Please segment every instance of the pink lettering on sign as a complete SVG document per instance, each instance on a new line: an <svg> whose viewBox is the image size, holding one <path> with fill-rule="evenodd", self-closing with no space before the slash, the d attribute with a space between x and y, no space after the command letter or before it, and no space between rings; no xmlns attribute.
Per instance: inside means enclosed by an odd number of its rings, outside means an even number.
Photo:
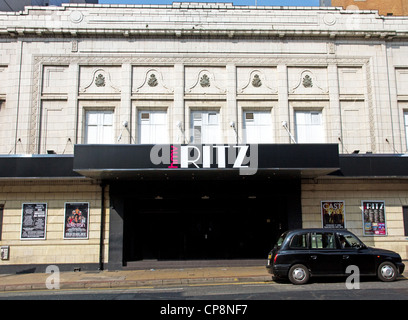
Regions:
<svg viewBox="0 0 408 320"><path fill-rule="evenodd" d="M172 145L171 147L171 151L170 155L171 165L167 167L170 168L180 168L177 165L179 164L178 159L178 148L176 146Z"/></svg>

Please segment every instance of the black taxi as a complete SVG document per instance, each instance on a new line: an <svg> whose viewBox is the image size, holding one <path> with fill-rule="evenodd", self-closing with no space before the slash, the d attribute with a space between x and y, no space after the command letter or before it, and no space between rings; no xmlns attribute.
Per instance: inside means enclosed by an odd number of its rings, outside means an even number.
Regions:
<svg viewBox="0 0 408 320"><path fill-rule="evenodd" d="M368 247L356 236L347 230L343 229L299 229L285 232L281 235L276 244L269 254L267 262L267 270L277 278L288 278L294 284L303 284L308 282L311 276L347 276L346 270L348 266L357 266L361 276L370 275L376 275L382 281L393 281L403 272L405 267L399 254L392 251Z"/></svg>

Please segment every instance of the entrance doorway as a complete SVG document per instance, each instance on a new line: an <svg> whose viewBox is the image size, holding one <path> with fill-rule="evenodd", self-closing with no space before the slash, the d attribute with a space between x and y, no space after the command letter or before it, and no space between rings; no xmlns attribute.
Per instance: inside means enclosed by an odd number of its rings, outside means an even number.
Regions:
<svg viewBox="0 0 408 320"><path fill-rule="evenodd" d="M279 235L288 228L288 206L289 196L277 190L274 184L248 182L202 181L193 183L184 181L175 183L163 182L144 184L144 188L139 190L136 197L126 197L124 208L124 262L144 260L184 260L225 259L261 259L265 258ZM174 190L178 191L176 196Z"/></svg>

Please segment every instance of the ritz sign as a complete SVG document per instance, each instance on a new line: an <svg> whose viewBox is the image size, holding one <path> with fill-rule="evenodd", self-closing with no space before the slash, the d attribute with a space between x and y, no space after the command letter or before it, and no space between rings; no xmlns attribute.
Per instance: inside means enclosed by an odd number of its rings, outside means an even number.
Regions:
<svg viewBox="0 0 408 320"><path fill-rule="evenodd" d="M150 160L155 165L167 165L167 169L183 169L194 168L192 169L228 168L239 169L239 175L252 175L256 173L258 168L258 145L255 144L243 145L180 145L170 144L172 145L154 145L150 152Z"/></svg>

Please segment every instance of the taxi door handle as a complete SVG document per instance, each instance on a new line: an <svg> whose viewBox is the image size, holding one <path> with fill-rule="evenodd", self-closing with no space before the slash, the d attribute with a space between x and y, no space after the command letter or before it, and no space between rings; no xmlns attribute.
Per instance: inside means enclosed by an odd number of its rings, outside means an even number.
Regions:
<svg viewBox="0 0 408 320"><path fill-rule="evenodd" d="M317 258L317 256L316 255L312 255L311 258L312 260L316 260Z"/></svg>
<svg viewBox="0 0 408 320"><path fill-rule="evenodd" d="M345 260L349 259L349 255L343 255L343 259Z"/></svg>

